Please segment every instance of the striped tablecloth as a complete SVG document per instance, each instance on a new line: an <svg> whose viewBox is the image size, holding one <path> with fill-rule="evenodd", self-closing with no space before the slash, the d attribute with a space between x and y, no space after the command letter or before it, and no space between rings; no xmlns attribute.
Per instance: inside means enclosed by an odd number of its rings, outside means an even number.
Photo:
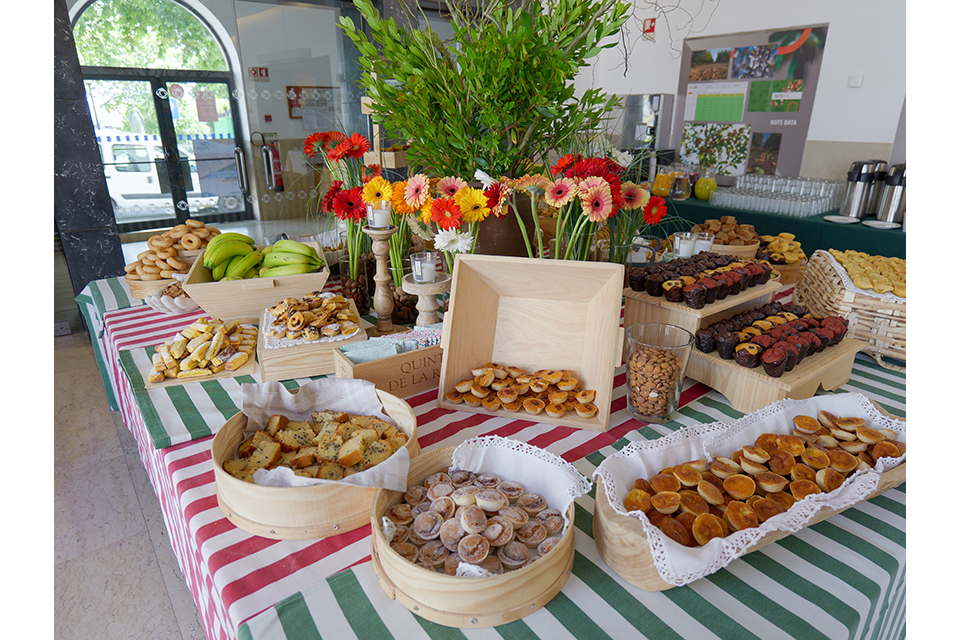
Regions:
<svg viewBox="0 0 960 640"><path fill-rule="evenodd" d="M129 379L121 371L119 350L148 346L172 326L191 322L195 314L162 316L149 309L128 307L103 313L103 363L111 369L123 418L137 440L139 452L161 504L170 539L210 639L437 637L631 638L636 637L739 638L814 637L831 638L897 638L905 634L905 485L733 563L730 567L691 586L660 593L643 592L622 581L600 558L592 537L592 494L577 500L575 565L565 588L545 608L517 622L490 630L450 630L419 619L382 593L370 568L370 526L321 541L275 541L248 535L228 522L217 506L210 448L212 436L191 431L192 440L157 449ZM682 396L683 407L674 423L647 426L628 417L622 368L617 372L609 431L602 433L439 409L435 389L407 399L417 416L419 441L423 451L452 446L474 436L494 434L531 443L571 461L588 477L606 456L635 440L654 438L684 426L741 417L720 394L689 380ZM905 373L882 369L870 358L858 356L850 382L838 392L862 392L890 412L905 417ZM223 409L197 408L208 424L223 419ZM224 392L216 389L203 394L217 396Z"/></svg>

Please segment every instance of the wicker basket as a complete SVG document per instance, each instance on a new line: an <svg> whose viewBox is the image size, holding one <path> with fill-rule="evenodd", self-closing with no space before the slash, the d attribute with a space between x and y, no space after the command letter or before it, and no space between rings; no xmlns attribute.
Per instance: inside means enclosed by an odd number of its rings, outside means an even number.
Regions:
<svg viewBox="0 0 960 640"><path fill-rule="evenodd" d="M838 315L848 319L849 333L857 339L868 343L863 352L871 356L884 368L902 371L906 368L883 361L883 356L906 362L906 300L890 301L863 294L845 287L841 276L833 266L826 252L818 251L811 257L802 277L794 289L794 301L821 315Z"/></svg>

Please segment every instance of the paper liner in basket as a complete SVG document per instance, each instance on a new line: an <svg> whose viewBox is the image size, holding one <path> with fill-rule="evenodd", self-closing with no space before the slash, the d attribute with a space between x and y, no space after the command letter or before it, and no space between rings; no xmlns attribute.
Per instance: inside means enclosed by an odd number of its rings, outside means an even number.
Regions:
<svg viewBox="0 0 960 640"><path fill-rule="evenodd" d="M362 379L326 378L312 381L300 387L297 393L291 393L279 381L242 385L242 411L248 418L244 439L267 423L268 418L275 414L285 415L292 420L309 420L314 410L346 411L352 415L371 415L393 423L384 411L374 384ZM256 470L253 481L259 485L282 487L297 487L331 483L405 491L410 462L409 451L402 447L385 461L365 471L334 481L298 476L289 468L279 467L269 470Z"/></svg>
<svg viewBox="0 0 960 640"><path fill-rule="evenodd" d="M571 503L579 497L588 493L592 487L592 481L583 475L572 465L561 458L532 445L498 436L481 436L463 442L454 451L449 469L488 473L520 483L529 491L539 493L551 508L559 510L564 518L563 535L572 523L567 520L567 512ZM460 577L484 577L494 575L476 565L461 562L455 574ZM388 518L383 518L384 534L388 540L393 537L392 524Z"/></svg>
<svg viewBox="0 0 960 640"><path fill-rule="evenodd" d="M665 467L697 459L711 460L717 456L729 456L744 445L753 444L758 436L764 433L788 434L793 431L793 417L800 415L816 416L821 409L839 416L861 416L872 428L890 428L898 433L898 439L905 442L905 423L883 415L863 394L845 393L800 400L783 400L730 423L718 422L684 428L657 440L633 443L603 461L594 473L594 479L603 484L610 506L621 515L639 519L646 534L655 566L664 581L675 586L683 586L715 572L746 553L766 535L775 531L796 532L808 524L824 506L840 510L863 500L877 488L881 473L905 461L905 455L897 459L881 458L874 468L851 473L840 488L832 492L812 495L794 504L787 512L771 518L757 527L734 532L724 538L713 539L703 546L692 548L684 547L671 540L640 511L626 512L623 501L636 479L642 477L648 479Z"/></svg>

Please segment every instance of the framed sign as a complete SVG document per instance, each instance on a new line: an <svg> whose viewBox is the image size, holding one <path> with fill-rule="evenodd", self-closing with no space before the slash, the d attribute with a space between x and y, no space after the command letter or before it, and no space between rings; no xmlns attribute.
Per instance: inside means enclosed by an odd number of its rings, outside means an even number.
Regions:
<svg viewBox="0 0 960 640"><path fill-rule="evenodd" d="M340 87L290 86L286 86L286 92L288 103L288 114L291 119L301 119L305 130L316 131L336 128L340 120L341 102Z"/></svg>

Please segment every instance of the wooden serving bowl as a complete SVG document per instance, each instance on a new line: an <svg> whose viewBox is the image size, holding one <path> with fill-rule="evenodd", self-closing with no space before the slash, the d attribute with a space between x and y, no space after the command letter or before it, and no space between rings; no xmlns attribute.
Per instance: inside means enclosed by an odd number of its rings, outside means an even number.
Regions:
<svg viewBox="0 0 960 640"><path fill-rule="evenodd" d="M574 556L574 503L570 504L566 516L570 523L556 546L545 555L527 566L492 577L458 577L420 567L402 557L391 548L381 526L382 519L388 508L403 501L403 493L380 489L369 511L372 528L372 562L379 584L391 599L395 599L413 613L440 625L458 628L481 628L502 625L519 619L545 606L564 586L572 567ZM449 470L454 451L452 447L426 453L411 462L408 486L420 484L430 474Z"/></svg>
<svg viewBox="0 0 960 640"><path fill-rule="evenodd" d="M212 445L217 501L221 510L229 520L239 528L254 535L277 540L304 540L324 538L354 530L368 523L371 503L379 489L373 487L361 487L344 483L326 483L303 487L272 487L258 485L235 478L223 469L223 462L234 458L247 424L247 416L237 412L215 435ZM406 401L391 394L376 390L387 416L409 437L406 446L412 462L421 451L417 440L416 416Z"/></svg>

